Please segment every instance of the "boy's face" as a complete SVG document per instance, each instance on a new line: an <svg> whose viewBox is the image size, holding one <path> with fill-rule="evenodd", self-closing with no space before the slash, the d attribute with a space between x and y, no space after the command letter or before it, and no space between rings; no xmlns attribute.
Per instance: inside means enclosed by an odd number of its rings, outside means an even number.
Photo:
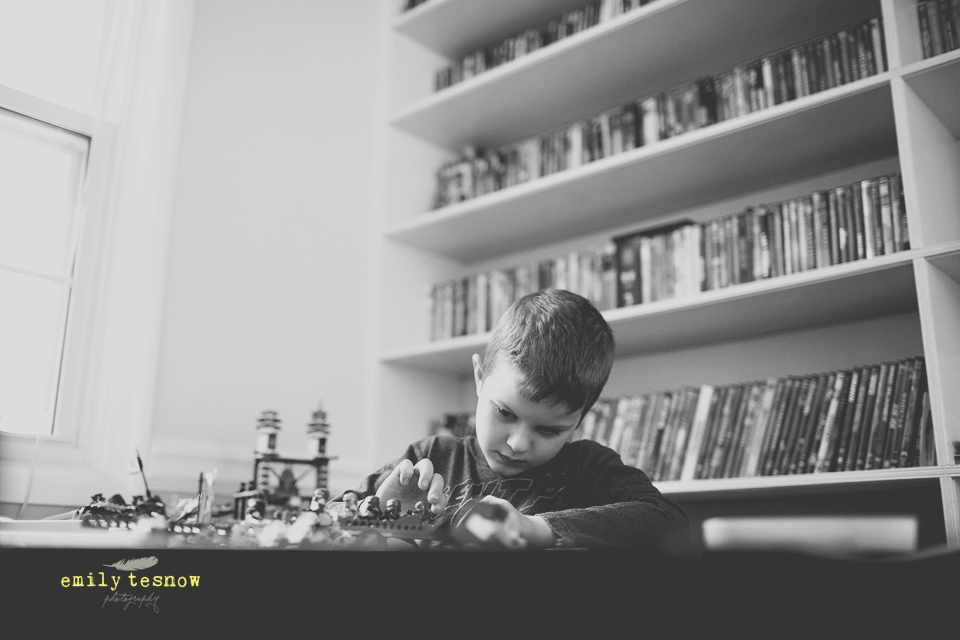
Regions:
<svg viewBox="0 0 960 640"><path fill-rule="evenodd" d="M474 354L473 361L478 400L476 412L476 431L478 443L491 469L504 476L513 476L549 462L575 434L580 422L580 410L569 413L565 407L552 404L548 401L534 402L528 400L519 393L519 373L513 365L501 363L487 377L482 374L479 356Z"/></svg>

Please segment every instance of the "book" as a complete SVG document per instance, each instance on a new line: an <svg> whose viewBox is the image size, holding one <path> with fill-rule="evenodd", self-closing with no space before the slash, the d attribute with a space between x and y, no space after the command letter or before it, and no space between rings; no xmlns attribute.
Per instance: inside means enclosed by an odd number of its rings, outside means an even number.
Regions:
<svg viewBox="0 0 960 640"><path fill-rule="evenodd" d="M707 422L706 436L703 441L697 460L697 464L694 477L700 479L709 477L708 472L710 462L715 448L719 433L719 425L728 397L732 392L734 386L728 385L716 387Z"/></svg>
<svg viewBox="0 0 960 640"><path fill-rule="evenodd" d="M900 174L894 173L889 176L891 209L891 214L894 221L900 228L900 244L894 249L898 251L910 249L910 237L905 205L902 182Z"/></svg>
<svg viewBox="0 0 960 640"><path fill-rule="evenodd" d="M838 441L850 427L856 407L856 402L861 373L856 369L846 372L848 380L842 390L832 422L828 417L816 457L812 463L814 473L821 473L831 471L838 449Z"/></svg>
<svg viewBox="0 0 960 640"><path fill-rule="evenodd" d="M654 410L650 414L642 444L638 467L650 474L656 462L656 457L663 431L668 420L672 402L673 394L668 392L657 392L655 396Z"/></svg>
<svg viewBox="0 0 960 640"><path fill-rule="evenodd" d="M765 382L756 382L748 385L748 393L745 404L745 408L738 417L740 424L739 430L732 442L732 448L725 464L724 477L738 477L742 475L747 451L752 439L752 434L756 427L757 418L761 408L765 386Z"/></svg>
<svg viewBox="0 0 960 640"><path fill-rule="evenodd" d="M912 363L905 361L897 363L897 372L896 384L892 394L888 432L879 464L882 468L891 468L894 464L894 459L899 459L899 446L902 435L903 420L911 384L910 378L914 375Z"/></svg>
<svg viewBox="0 0 960 640"><path fill-rule="evenodd" d="M769 458L778 438L778 421L782 423L782 416L792 382L789 378L781 378L776 380L774 392L766 422L755 465L748 467L746 473L753 475L766 475L766 463Z"/></svg>
<svg viewBox="0 0 960 640"><path fill-rule="evenodd" d="M926 10L929 23L930 36L931 34L932 55L938 55L944 53L946 50L944 46L943 36L939 14L937 8L937 4L936 0L929 0L924 4L928 5Z"/></svg>
<svg viewBox="0 0 960 640"><path fill-rule="evenodd" d="M918 431L922 395L926 390L926 375L925 362L921 356L912 360L912 371L906 405L902 419L903 423L900 442L896 449L895 459L891 461L891 467L908 467L910 453L915 449L914 440Z"/></svg>
<svg viewBox="0 0 960 640"><path fill-rule="evenodd" d="M745 446L744 459L739 475L744 476L756 476L758 471L762 451L768 435L772 421L773 411L777 395L782 388L781 382L774 378L768 378L763 385L759 406L749 438Z"/></svg>
<svg viewBox="0 0 960 640"><path fill-rule="evenodd" d="M883 35L883 24L882 17L878 17L870 19L871 36L873 44L873 48L876 64L877 73L882 73L888 69L888 65L886 55L885 39Z"/></svg>
<svg viewBox="0 0 960 640"><path fill-rule="evenodd" d="M640 431L642 424L641 420L643 407L646 401L646 396L633 396L628 406L628 413L625 423L625 427L620 444L619 451L624 464L635 466L636 462Z"/></svg>
<svg viewBox="0 0 960 640"><path fill-rule="evenodd" d="M855 461L855 452L859 439L871 370L869 367L858 368L858 384L855 398L850 397L843 429L838 441L837 451L829 469L831 471L843 471L852 469L849 463L851 459Z"/></svg>
<svg viewBox="0 0 960 640"><path fill-rule="evenodd" d="M882 468L882 457L889 429L890 412L898 368L896 363L886 363L886 380L881 377L877 395L878 404L875 410L872 438L868 461L866 469L877 469Z"/></svg>
<svg viewBox="0 0 960 640"><path fill-rule="evenodd" d="M842 262L840 247L840 226L838 197L838 189L835 188L828 191L828 197L829 228L830 232L830 256L831 264L838 264Z"/></svg>
<svg viewBox="0 0 960 640"><path fill-rule="evenodd" d="M768 441L769 445L762 454L760 463L762 470L761 476L776 475L783 449L783 433L785 426L791 418L791 413L797 404L796 399L802 387L802 382L795 378L789 378L786 383L786 388L782 393L780 400L777 406L771 437Z"/></svg>
<svg viewBox="0 0 960 640"><path fill-rule="evenodd" d="M929 17L927 13L927 3L923 0L919 0L916 5L917 9L922 53L924 59L931 57L933 55L932 40Z"/></svg>
<svg viewBox="0 0 960 640"><path fill-rule="evenodd" d="M671 458L664 476L664 480L679 480L681 475L689 442L700 401L699 397L700 393L700 388L691 388L686 391L687 399L681 423L672 446Z"/></svg>
<svg viewBox="0 0 960 640"><path fill-rule="evenodd" d="M831 374L808 377L803 394L800 399L796 421L785 447L786 451L786 456L781 466L781 474L804 473L810 444L818 427L824 419L829 398L828 392L831 385Z"/></svg>
<svg viewBox="0 0 960 640"><path fill-rule="evenodd" d="M875 428L877 400L877 392L880 387L881 381L886 375L885 365L876 365L871 367L871 371L865 403L860 436L860 440L857 447L855 461L851 453L851 463L850 470L866 470L869 457L869 452Z"/></svg>
<svg viewBox="0 0 960 640"><path fill-rule="evenodd" d="M932 430L932 425L930 401L928 392L924 391L922 405L922 410L919 428L920 433L917 442L917 448L913 455L912 460L916 460L916 466L931 466L936 465L936 456L935 445Z"/></svg>
<svg viewBox="0 0 960 640"><path fill-rule="evenodd" d="M782 475L789 469L790 455L794 452L793 445L796 439L796 433L802 418L803 406L811 389L812 381L810 377L799 378L798 383L784 417L776 448L776 453L771 468L770 475Z"/></svg>
<svg viewBox="0 0 960 640"><path fill-rule="evenodd" d="M706 384L699 387L697 402L680 473L679 480L684 481L693 480L696 476L697 465L707 430L710 413L717 403L713 385Z"/></svg>
<svg viewBox="0 0 960 640"><path fill-rule="evenodd" d="M741 388L737 385L724 386L722 393L722 398L718 405L716 414L713 421L710 440L704 452L704 458L701 471L698 477L703 478L715 478L720 467L726 442Z"/></svg>

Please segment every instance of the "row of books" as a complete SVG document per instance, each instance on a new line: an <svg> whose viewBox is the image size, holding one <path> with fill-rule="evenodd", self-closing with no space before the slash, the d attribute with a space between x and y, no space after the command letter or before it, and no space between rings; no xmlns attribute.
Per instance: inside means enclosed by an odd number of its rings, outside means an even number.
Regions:
<svg viewBox="0 0 960 640"><path fill-rule="evenodd" d="M584 419L581 436L617 450L625 464L641 468L653 481L663 481L783 475L927 466L936 465L924 357L918 357L826 373L717 386L711 385L599 400Z"/></svg>
<svg viewBox="0 0 960 640"><path fill-rule="evenodd" d="M743 211L702 223L684 220L615 237L608 242L533 263L482 272L433 284L430 291L432 341L490 331L512 302L535 291L561 287L584 296L601 311L692 295L701 292L894 253L910 248L901 175L892 173L822 190L790 200L748 207Z"/></svg>
<svg viewBox="0 0 960 640"><path fill-rule="evenodd" d="M616 281L615 248L612 242L571 252L558 257L507 268L491 270L433 284L430 290L431 322L430 336L432 341L490 331L509 306L523 296L536 291L551 289L565 289L584 296L601 311L616 307Z"/></svg>
<svg viewBox="0 0 960 640"><path fill-rule="evenodd" d="M438 70L435 74L435 90L439 91L581 32L633 9L648 4L654 0L594 0L582 6L552 18L543 24L528 28L492 45L482 47Z"/></svg>
<svg viewBox="0 0 960 640"><path fill-rule="evenodd" d="M960 0L918 0L917 6L922 52L924 59L957 49L960 45Z"/></svg>
<svg viewBox="0 0 960 640"><path fill-rule="evenodd" d="M754 60L610 109L549 132L493 150L468 147L457 157L441 165L437 172L437 186L434 208L438 208L618 154L875 75L887 69L882 19L877 17Z"/></svg>
<svg viewBox="0 0 960 640"><path fill-rule="evenodd" d="M901 176L894 173L860 181L781 202L748 207L744 211L703 223L683 221L665 227L640 231L614 238L617 258L617 306L625 306L684 296L725 287L898 252L910 248Z"/></svg>

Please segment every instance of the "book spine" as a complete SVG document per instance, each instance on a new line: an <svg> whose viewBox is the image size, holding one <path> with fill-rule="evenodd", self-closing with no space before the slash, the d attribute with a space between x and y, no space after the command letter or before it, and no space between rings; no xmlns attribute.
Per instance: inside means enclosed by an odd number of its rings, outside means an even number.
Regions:
<svg viewBox="0 0 960 640"><path fill-rule="evenodd" d="M925 391L923 396L919 438L917 440L917 447L908 466L931 466L936 465L936 456L932 433L932 427L929 394Z"/></svg>
<svg viewBox="0 0 960 640"><path fill-rule="evenodd" d="M902 435L903 422L910 387L912 383L910 379L914 371L911 363L904 361L897 364L897 370L896 385L893 392L887 436L881 462L882 468L891 468L899 459L899 446Z"/></svg>
<svg viewBox="0 0 960 640"><path fill-rule="evenodd" d="M888 176L884 176L879 179L878 188L882 226L882 233L884 248L884 254L888 254L895 251L892 211L890 194L889 181Z"/></svg>
<svg viewBox="0 0 960 640"><path fill-rule="evenodd" d="M871 441L877 400L877 391L879 387L881 377L886 374L883 366L871 366L867 393L864 403L864 410L857 448L851 452L848 470L862 470L866 469Z"/></svg>
<svg viewBox="0 0 960 640"><path fill-rule="evenodd" d="M897 172L889 176L891 208L891 213L894 223L898 225L900 229L900 244L893 249L896 251L906 250L910 249L910 238L909 229L904 202L904 198L901 177ZM960 13L957 18L960 19Z"/></svg>
<svg viewBox="0 0 960 640"><path fill-rule="evenodd" d="M796 432L800 421L804 403L810 390L811 378L804 378L798 381L798 385L787 412L784 418L784 422L777 446L776 454L771 471L771 475L781 475L787 472L791 455L794 451L793 446L796 439Z"/></svg>
<svg viewBox="0 0 960 640"><path fill-rule="evenodd" d="M718 477L725 478L733 476L738 463L739 449L744 434L748 427L749 414L756 406L756 385L747 384L742 385L743 389L741 398L731 423L730 433L726 444L722 462L718 471Z"/></svg>
<svg viewBox="0 0 960 640"><path fill-rule="evenodd" d="M938 13L936 0L930 0L926 2L927 8L927 14L931 36L932 48L933 55L938 55L945 52L942 30L942 27Z"/></svg>
<svg viewBox="0 0 960 640"><path fill-rule="evenodd" d="M803 420L799 426L792 446L793 450L789 462L787 473L792 474L803 474L812 472L812 466L809 460L817 455L819 439L822 435L827 422L831 399L835 396L833 386L837 377L835 373L812 376L813 381L810 388L809 408L805 407L803 414Z"/></svg>
<svg viewBox="0 0 960 640"><path fill-rule="evenodd" d="M853 410L849 426L844 432L840 440L835 463L830 469L838 471L850 470L849 459L855 459L854 453L858 444L867 392L870 372L869 368L864 368L859 371L859 381L856 398L851 400Z"/></svg>
<svg viewBox="0 0 960 640"><path fill-rule="evenodd" d="M779 453L783 427L794 401L798 386L798 380L789 377L784 383L775 407L771 432L758 463L759 474L765 476L773 475Z"/></svg>
<svg viewBox="0 0 960 640"><path fill-rule="evenodd" d="M708 419L711 408L715 402L714 387L710 385L702 385L699 389L696 406L681 470L679 480L686 481L694 479L698 460L708 425Z"/></svg>
<svg viewBox="0 0 960 640"><path fill-rule="evenodd" d="M758 411L755 419L754 426L749 441L746 446L744 462L739 474L746 477L757 475L761 454L769 432L775 398L779 387L777 379L771 378L764 383Z"/></svg>
<svg viewBox="0 0 960 640"><path fill-rule="evenodd" d="M893 394L896 383L897 367L895 363L890 363L887 368L887 376L878 392L878 399L881 403L878 414L875 418L876 436L871 444L870 457L868 469L882 469L883 462L882 458L889 430L890 414L893 398Z"/></svg>
<svg viewBox="0 0 960 640"><path fill-rule="evenodd" d="M819 473L830 471L837 453L838 447L837 443L848 429L855 410L861 372L854 370L847 373L849 378L845 390L846 396L841 396L838 404L843 410L841 415L839 408L835 412L833 421L828 420L820 445L813 471Z"/></svg>
<svg viewBox="0 0 960 640"><path fill-rule="evenodd" d="M866 235L862 206L862 197L860 193L861 185L858 183L854 183L845 190L848 197L848 210L850 211L853 224L855 243L854 241L855 252L854 259L864 259L867 257L866 246Z"/></svg>
<svg viewBox="0 0 960 640"><path fill-rule="evenodd" d="M917 7L922 53L924 59L928 58L934 55L932 41L932 34L930 28L930 21L927 12L927 4L924 0L917 1Z"/></svg>
<svg viewBox="0 0 960 640"><path fill-rule="evenodd" d="M896 462L893 466L902 468L907 466L910 454L914 447L914 439L918 430L918 409L921 405L921 395L925 390L925 361L920 357L913 360L913 372L909 394L909 399L904 416L904 427Z"/></svg>

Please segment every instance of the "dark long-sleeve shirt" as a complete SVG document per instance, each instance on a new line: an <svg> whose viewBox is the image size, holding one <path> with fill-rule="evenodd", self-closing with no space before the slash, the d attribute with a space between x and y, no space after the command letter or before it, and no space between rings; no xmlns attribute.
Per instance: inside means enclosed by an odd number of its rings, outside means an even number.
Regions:
<svg viewBox="0 0 960 640"><path fill-rule="evenodd" d="M637 547L656 548L669 536L684 532L689 524L686 514L678 504L662 495L641 470L625 465L616 451L592 441L582 440L569 443L547 464L514 476L501 476L489 467L475 438L458 438L447 436L433 436L410 445L403 455L367 477L358 489L361 498L372 495L401 459L406 458L415 464L424 457L430 459L434 468L444 479L447 501L437 523L447 523L466 501L489 495L507 500L523 514L542 516L564 544L587 547Z"/></svg>

